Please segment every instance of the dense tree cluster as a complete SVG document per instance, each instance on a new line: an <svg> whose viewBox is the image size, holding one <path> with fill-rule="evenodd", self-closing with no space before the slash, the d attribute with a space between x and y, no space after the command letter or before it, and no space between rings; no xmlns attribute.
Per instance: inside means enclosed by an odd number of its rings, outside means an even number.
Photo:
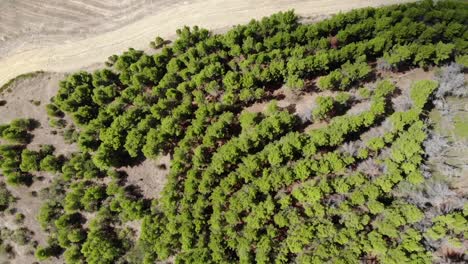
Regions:
<svg viewBox="0 0 468 264"><path fill-rule="evenodd" d="M318 85L319 89L324 90L335 89L339 90L343 90L348 88L359 81L363 80L368 77L372 70L370 66L367 63L364 56L364 61L353 64L349 63L349 61L341 66L341 69L334 70L327 75L322 77L318 80Z"/></svg>
<svg viewBox="0 0 468 264"><path fill-rule="evenodd" d="M322 120L337 114L338 113L342 112L348 108L351 97L348 93L339 93L336 97L328 96L320 96L316 99L314 108L312 111L312 116L314 120Z"/></svg>
<svg viewBox="0 0 468 264"><path fill-rule="evenodd" d="M57 156L53 155L54 149L53 145L43 145L39 151L30 150L26 148L26 145L14 145L6 144L4 145L0 145L0 168L5 176L7 183L12 185L23 184L30 184L32 179L31 173L41 171L55 173L61 171L62 165L64 161L64 156Z"/></svg>
<svg viewBox="0 0 468 264"><path fill-rule="evenodd" d="M183 133L195 118L197 110L204 104L214 104L213 116L227 110L232 111L252 102L263 98L276 83L287 82L292 87L302 88L308 83L307 79L323 73L329 73L317 82L321 89L346 89L369 76L371 68L366 62L383 55L395 67L416 65L423 66L442 63L466 51L466 41L461 33L464 26L463 14L464 10L460 3L444 2L435 4L422 3L374 9L369 8L335 16L331 19L310 25L299 25L297 16L290 12L282 13L232 29L224 35L214 35L205 29L184 27L178 31L178 39L170 46L166 46L157 54L150 56L132 48L120 56L113 57L115 72L108 69L99 70L92 74L83 72L71 75L60 84L60 89L53 101L61 110L70 114L83 130L78 141L83 150L96 152L94 160L100 168L123 165L123 161L144 156L155 157L164 152L170 152L183 137ZM336 35L337 44L331 45L329 35ZM48 108L55 113L53 106Z"/></svg>
<svg viewBox="0 0 468 264"><path fill-rule="evenodd" d="M37 249L36 256L40 259L63 254L66 263L136 263L152 263L175 256L177 263L358 263L362 261L385 263L431 263L432 251L426 245L449 237L458 245L466 232L466 213L457 208L433 219L430 225L424 224L423 206L407 203L393 191L401 185L420 186L426 179L420 169L424 159L423 145L428 128L424 122L432 98L450 94L460 95L460 80L449 84L447 75L461 74L461 69L444 68L437 81L426 80L414 82L408 93L409 106L404 109L393 108L392 101L400 91L390 80L375 80L374 61L386 65L385 69L397 71L413 67L437 66L453 60L463 60L467 52L467 3L441 0L351 11L314 24L299 24L299 18L291 11L277 14L233 28L221 36L198 27L178 29L176 39L171 45L159 37L151 45L159 50L154 56L134 49L110 57L106 68L90 73L83 71L72 74L59 83L59 90L46 108L54 126L64 126L60 118L67 114L78 127L66 137L75 138L80 150L66 158L53 156L54 149L46 146L36 152L23 145L30 127L19 122L0 127L2 137L18 145L0 145L0 167L8 182L15 183L20 176L40 170L57 174L51 185L41 193L45 201L37 217L41 225L50 234L48 245ZM164 154L170 154L171 162L166 184L159 199L146 199L135 186L127 185L121 167L136 164L147 158L155 159ZM260 113L249 112L246 107L275 98L274 91L284 84L297 92L326 92L329 96L317 96L309 121L303 123L291 109L281 108L274 100ZM125 224L137 220L143 221L139 241L133 244ZM363 136L367 131L380 126L387 126L378 136ZM352 112L347 110L360 103L368 104L366 111ZM356 90L370 80L375 83ZM352 150L343 152L344 144Z"/></svg>

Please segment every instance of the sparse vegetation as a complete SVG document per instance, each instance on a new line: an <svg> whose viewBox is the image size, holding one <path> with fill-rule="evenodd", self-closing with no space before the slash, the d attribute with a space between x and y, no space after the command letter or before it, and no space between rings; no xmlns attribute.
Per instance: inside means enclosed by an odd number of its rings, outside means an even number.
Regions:
<svg viewBox="0 0 468 264"><path fill-rule="evenodd" d="M24 74L19 75L16 77L10 80L4 84L0 87L0 94L6 91L10 90L9 92L11 92L11 88L9 87L14 83L21 80L31 78L40 74L44 73L44 71L34 71L36 72L32 72Z"/></svg>

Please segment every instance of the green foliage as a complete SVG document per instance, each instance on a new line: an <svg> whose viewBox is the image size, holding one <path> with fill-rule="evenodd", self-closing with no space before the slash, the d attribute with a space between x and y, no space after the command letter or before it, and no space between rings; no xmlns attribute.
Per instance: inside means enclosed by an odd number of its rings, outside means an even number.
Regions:
<svg viewBox="0 0 468 264"><path fill-rule="evenodd" d="M327 118L329 114L332 110L334 106L334 101L333 97L328 96L324 97L319 96L321 97L317 97L316 102L315 100L316 106L312 111L312 115L314 119L315 120L321 120Z"/></svg>
<svg viewBox="0 0 468 264"><path fill-rule="evenodd" d="M433 91L438 87L438 83L435 81L426 80L422 80L414 83L411 88L411 92L410 95L412 100L415 107L418 108L422 109L425 105Z"/></svg>
<svg viewBox="0 0 468 264"><path fill-rule="evenodd" d="M467 66L468 68L468 55L460 55L462 56L457 56L455 61L459 64L466 68Z"/></svg>
<svg viewBox="0 0 468 264"><path fill-rule="evenodd" d="M368 88L364 87L361 87L363 88L359 88L358 91L359 96L360 96L365 99L370 98L371 94L371 92Z"/></svg>
<svg viewBox="0 0 468 264"><path fill-rule="evenodd" d="M315 104L316 104L312 111L312 116L314 120L322 120L327 119L333 116L333 115L337 115L347 109L348 103L350 99L350 94L343 92L339 92L336 97L328 96L320 96L316 98Z"/></svg>
<svg viewBox="0 0 468 264"><path fill-rule="evenodd" d="M85 258L87 263L94 264L101 264L114 263L117 258L122 255L123 249L120 244L121 243L116 236L115 232L109 227L105 228L99 227L91 227L90 231L87 238L82 247L81 252Z"/></svg>
<svg viewBox="0 0 468 264"><path fill-rule="evenodd" d="M0 167L2 170L2 172L5 176L7 183L11 185L26 184L30 183L30 179L27 174L22 172L19 167L21 163L21 154L23 150L23 146L15 145L0 145Z"/></svg>
<svg viewBox="0 0 468 264"><path fill-rule="evenodd" d="M6 187L4 183L0 184L0 211L3 211L7 209L11 203L15 202L16 199L15 198Z"/></svg>
<svg viewBox="0 0 468 264"><path fill-rule="evenodd" d="M62 166L63 178L69 180L73 178L78 179L84 178L85 179L90 179L97 178L104 173L100 170L99 170L90 158L91 157L89 154L81 153L76 153Z"/></svg>
<svg viewBox="0 0 468 264"><path fill-rule="evenodd" d="M78 245L73 245L68 248L67 248L63 254L66 263L75 264L79 264L84 263L83 258L83 256Z"/></svg>
<svg viewBox="0 0 468 264"><path fill-rule="evenodd" d="M25 172L28 172L39 171L39 164L41 157L40 153L35 151L27 150L29 149L24 149L21 154L21 160L20 169Z"/></svg>
<svg viewBox="0 0 468 264"><path fill-rule="evenodd" d="M97 209L99 207L100 203L106 196L105 188L102 186L91 186L86 189L80 201L82 205L83 205L85 210L89 211L93 211Z"/></svg>
<svg viewBox="0 0 468 264"><path fill-rule="evenodd" d="M38 122L32 119L16 119L5 125L0 125L0 137L10 142L15 143L20 143L24 144L29 142L32 138L32 136L29 132L39 126Z"/></svg>
<svg viewBox="0 0 468 264"><path fill-rule="evenodd" d="M432 64L439 65L444 62L448 60L453 58L455 48L455 44L439 42L435 44L421 45L414 43L407 45L397 45L388 53L386 53L384 57L387 62L395 68L399 68L405 65L412 64L417 65L420 67L426 67Z"/></svg>
<svg viewBox="0 0 468 264"><path fill-rule="evenodd" d="M59 118L53 118L49 120L49 125L54 128L60 128L58 129L66 127L66 120Z"/></svg>
<svg viewBox="0 0 468 264"><path fill-rule="evenodd" d="M371 67L367 63L363 62L352 64L348 61L347 63L343 64L340 70L336 70L332 72L326 76L320 78L317 84L320 90L326 90L335 89L340 90L344 90L348 89L352 85L357 83L362 80L366 79L371 72Z"/></svg>
<svg viewBox="0 0 468 264"><path fill-rule="evenodd" d="M345 105L350 101L351 97L352 96L348 93L344 92L339 92L335 97L334 99L337 103L341 105Z"/></svg>
<svg viewBox="0 0 468 264"><path fill-rule="evenodd" d="M63 117L64 113L58 108L58 106L52 103L51 104L47 104L46 107L47 114L51 117Z"/></svg>
<svg viewBox="0 0 468 264"><path fill-rule="evenodd" d="M62 164L61 160L53 155L46 155L40 162L40 169L41 171L52 172L57 172L61 170Z"/></svg>
<svg viewBox="0 0 468 264"><path fill-rule="evenodd" d="M106 69L71 74L60 83L57 94L46 108L52 118L51 125L66 126L57 118L66 113L78 127L63 132L68 141L77 141L80 151L65 158L53 156L53 149L29 150L22 146L0 145L0 166L7 181L20 183L27 171L41 170L55 173L53 184L41 193L47 200L38 214L38 220L51 237L47 247L40 247L35 254L42 260L63 250L66 263L106 263L135 262L152 263L175 255L175 263L354 263L370 260L381 263L427 263L431 261L430 245L436 240L445 238L459 245L466 225L458 208L448 216L432 219L434 223L424 235L426 204L415 202L419 207L406 203L418 199L402 199L395 186L423 184L425 180L420 169L423 164L426 127L422 121L437 83L430 81L415 82L410 91L413 107L405 112L394 112L392 101L396 86L386 79L359 89L356 97L345 91L380 76L372 74L373 61L380 57L396 70L442 64L466 53L466 2L426 1L396 6L356 10L313 24L301 24L292 10L235 27L221 36L198 27L179 29L172 45L158 37L152 45L162 49L152 56L134 48L110 57ZM318 98L311 114L314 120L326 119L322 127L310 129L300 122L292 106L285 108L273 99L260 114L251 106L278 97L277 89L285 84L288 88L301 89L297 94L310 92L316 84L320 90L340 90L332 96ZM159 198L150 200L134 184L133 174L126 182L124 172L148 158L156 159L163 155L169 155L171 160L164 189ZM0 127L1 136L23 144L28 140L15 140L29 135L30 128L14 123ZM126 227L127 221L143 221L139 242L131 244L132 234ZM361 102L369 102L369 110L345 115L349 107ZM376 130L378 136L365 137ZM155 170L164 170L163 166L157 165Z"/></svg>
<svg viewBox="0 0 468 264"><path fill-rule="evenodd" d="M36 249L35 254L36 260L37 258L40 262L41 261L45 260L53 256L56 257L61 253L61 249L60 248L57 244L57 241L53 239L48 239L48 246L44 247L40 246Z"/></svg>
<svg viewBox="0 0 468 264"><path fill-rule="evenodd" d="M61 204L57 202L53 201L46 201L41 207L38 214L37 219L43 228L46 228L52 224L54 220L58 218L60 215L62 208Z"/></svg>
<svg viewBox="0 0 468 264"><path fill-rule="evenodd" d="M38 248L35 253L35 257L40 261L43 261L47 259L52 256L53 256L53 254L49 248L39 247Z"/></svg>
<svg viewBox="0 0 468 264"><path fill-rule="evenodd" d="M151 41L150 43L150 47L154 49L158 49L164 46L165 45L170 43L170 41L166 40L165 40L159 36L157 36L154 41Z"/></svg>

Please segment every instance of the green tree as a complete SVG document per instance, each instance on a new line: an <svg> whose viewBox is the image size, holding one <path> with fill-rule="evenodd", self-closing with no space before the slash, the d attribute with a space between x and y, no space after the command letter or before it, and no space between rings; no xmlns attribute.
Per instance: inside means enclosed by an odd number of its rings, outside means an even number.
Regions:
<svg viewBox="0 0 468 264"><path fill-rule="evenodd" d="M46 155L40 162L40 169L41 171L52 172L58 172L61 170L62 164L60 158L56 157L53 155Z"/></svg>
<svg viewBox="0 0 468 264"><path fill-rule="evenodd" d="M333 97L329 96L318 96L315 102L317 106L312 110L312 115L315 121L316 120L320 120L327 119L329 116L334 107L334 101Z"/></svg>
<svg viewBox="0 0 468 264"><path fill-rule="evenodd" d="M33 151L26 149L24 149L21 154L21 160L20 169L24 172L32 172L39 171L40 167L40 164L41 156L39 152Z"/></svg>
<svg viewBox="0 0 468 264"><path fill-rule="evenodd" d="M115 263L118 257L122 255L123 251L121 244L113 230L109 228L106 229L102 228L95 229L91 229L86 240L83 244L81 252L85 258L87 263L94 264L107 264Z"/></svg>

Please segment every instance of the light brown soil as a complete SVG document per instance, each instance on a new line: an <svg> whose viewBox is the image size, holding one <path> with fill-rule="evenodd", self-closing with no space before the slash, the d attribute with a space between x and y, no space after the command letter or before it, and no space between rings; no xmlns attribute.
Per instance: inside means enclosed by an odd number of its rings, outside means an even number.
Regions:
<svg viewBox="0 0 468 264"><path fill-rule="evenodd" d="M176 5L183 1L156 0L59 0L12 0L0 2L0 43L1 58L13 53L30 49L33 44L37 48L62 43L68 43L113 30L141 19L151 14L157 10L161 10L171 6Z"/></svg>
<svg viewBox="0 0 468 264"><path fill-rule="evenodd" d="M331 91L317 92L306 92L294 91L284 86L274 91L273 95L278 98L282 98L277 100L277 106L283 108L294 107L294 111L299 117L305 116L309 116L311 111L314 107L316 98L320 96L332 96L337 93ZM271 102L262 102L253 104L245 109L246 111L253 112L265 112L267 105Z"/></svg>
<svg viewBox="0 0 468 264"><path fill-rule="evenodd" d="M31 193L33 191L39 192L42 188L49 186L52 175L40 174L46 178L42 181L35 180L31 186L27 187L23 186L17 187L8 187L13 196L19 199L11 207L16 208L18 213L23 213L25 217L24 223L20 225L14 223L14 216L1 217L0 226L5 226L12 230L14 230L21 226L26 227L34 233L31 241L36 241L43 245L46 243L47 236L36 219L38 213L43 201L38 197L33 197ZM10 262L19 264L28 263L32 263L37 260L35 259L34 255L28 254L28 250L34 252L34 248L30 245L20 246L14 243L9 243L14 247L16 254L15 258ZM40 263L60 263L55 259L53 258L48 261L42 262Z"/></svg>
<svg viewBox="0 0 468 264"><path fill-rule="evenodd" d="M166 177L170 167L170 159L169 155L164 156L156 160L147 159L140 164L136 166L130 167L124 167L122 170L128 174L127 181L127 185L133 185L139 187L139 188L144 196L149 199L158 198L166 182ZM162 165L165 168L161 168Z"/></svg>
<svg viewBox="0 0 468 264"><path fill-rule="evenodd" d="M43 73L31 78L20 80L11 86L12 92L4 92L0 98L7 101L6 105L0 107L1 114L0 117L0 124L8 123L12 120L18 118L32 118L40 122L41 126L32 132L34 136L33 140L28 146L28 148L37 150L41 144L53 144L56 148L56 154L68 154L77 150L76 144L69 145L65 143L62 136L58 134L54 135L52 133L55 129L49 126L45 105L49 103L51 97L55 95L58 89L58 82L66 76L62 73ZM41 105L36 105L31 101L39 101Z"/></svg>
<svg viewBox="0 0 468 264"><path fill-rule="evenodd" d="M397 87L401 90L409 90L411 86L412 83L419 80L429 80L434 79L434 71L430 70L426 71L421 68L417 68L404 73L393 73L388 76L391 78L396 82Z"/></svg>

